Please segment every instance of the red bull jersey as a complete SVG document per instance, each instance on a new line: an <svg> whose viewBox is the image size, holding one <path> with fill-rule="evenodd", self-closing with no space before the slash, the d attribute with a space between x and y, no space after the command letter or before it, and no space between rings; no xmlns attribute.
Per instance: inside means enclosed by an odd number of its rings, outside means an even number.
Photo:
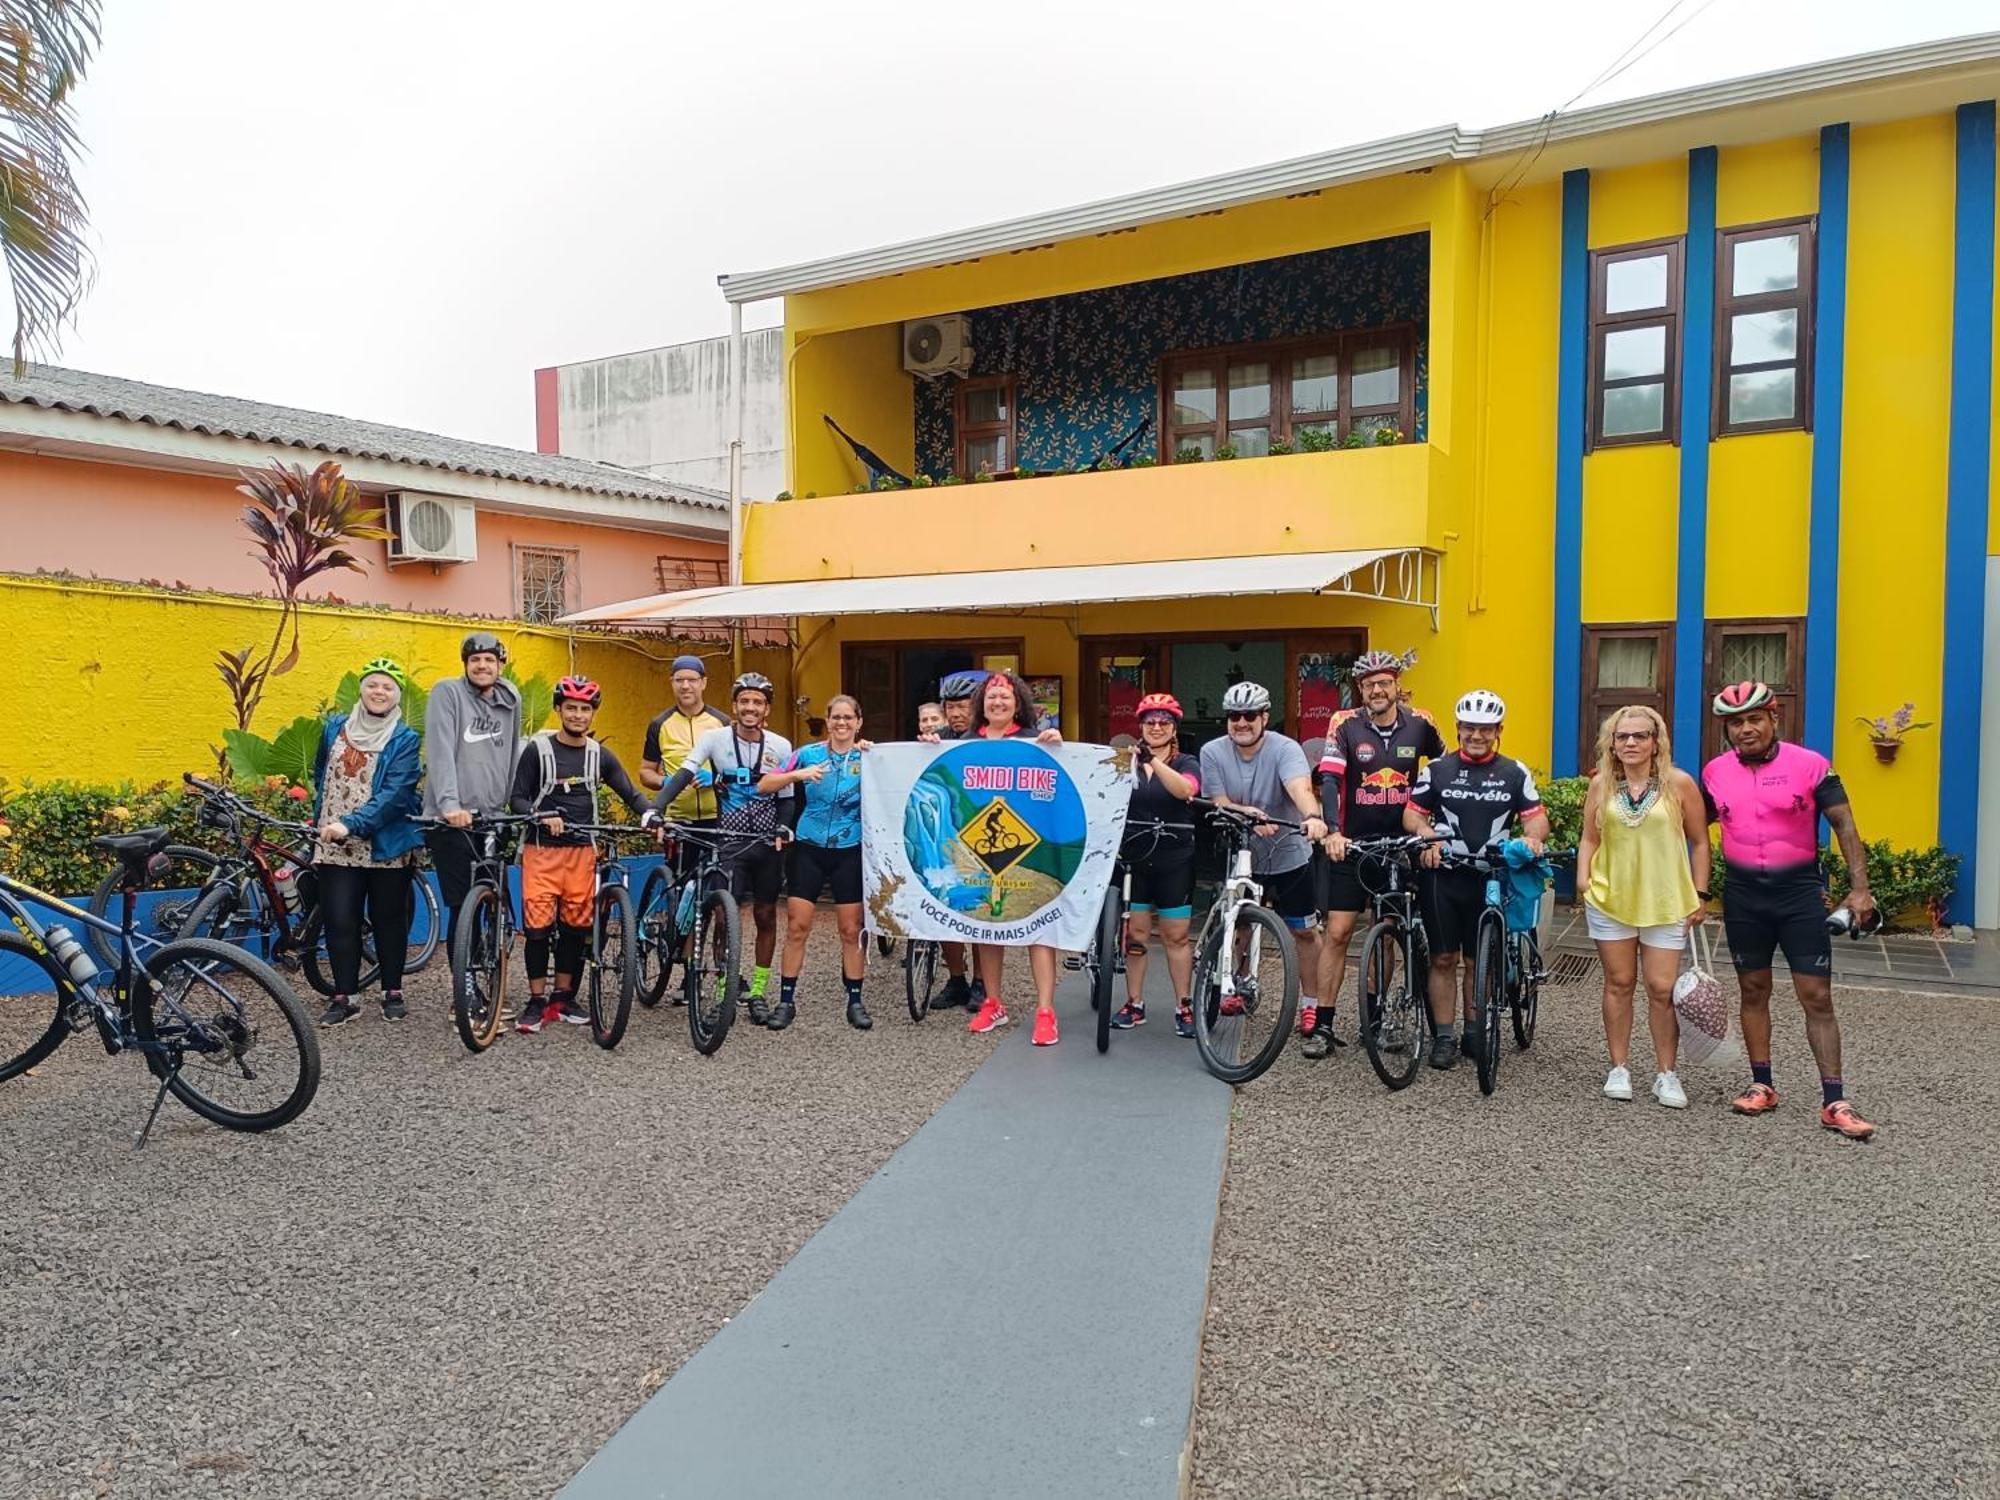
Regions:
<svg viewBox="0 0 2000 1500"><path fill-rule="evenodd" d="M1351 710L1340 713L1331 727L1320 764L1322 800L1328 822L1351 839L1386 837L1402 832L1402 813L1421 765L1446 753L1436 725L1425 715L1400 707L1392 725L1379 727L1365 711Z"/></svg>

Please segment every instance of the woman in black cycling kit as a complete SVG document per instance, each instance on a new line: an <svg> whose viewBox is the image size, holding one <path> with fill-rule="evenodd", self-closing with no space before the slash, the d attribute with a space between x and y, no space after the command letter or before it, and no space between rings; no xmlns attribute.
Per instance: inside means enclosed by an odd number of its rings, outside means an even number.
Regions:
<svg viewBox="0 0 2000 1500"><path fill-rule="evenodd" d="M1178 732L1184 711L1172 694L1154 692L1141 699L1137 709L1140 727L1137 773L1128 808L1126 837L1122 855L1131 872L1126 966L1128 1000L1112 1019L1112 1025L1123 1030L1145 1023L1144 985L1148 941L1156 923L1178 1003L1176 1025L1181 1037L1192 1037L1192 950L1189 936L1194 878L1195 823L1188 801L1199 793L1199 761L1180 751Z"/></svg>

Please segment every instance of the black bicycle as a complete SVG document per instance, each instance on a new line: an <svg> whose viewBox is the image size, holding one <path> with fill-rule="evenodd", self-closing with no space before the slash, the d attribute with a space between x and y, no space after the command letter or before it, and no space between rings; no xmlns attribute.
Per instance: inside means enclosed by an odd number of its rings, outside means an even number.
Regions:
<svg viewBox="0 0 2000 1500"><path fill-rule="evenodd" d="M417 819L422 827L455 831L471 844L474 855L470 886L457 911L451 947L452 1007L454 1022L464 1045L476 1054L490 1047L512 1016L505 1006L516 920L508 889L508 868L512 860L514 831L535 820L522 814L479 815L470 827L460 829L440 818Z"/></svg>
<svg viewBox="0 0 2000 1500"><path fill-rule="evenodd" d="M1418 850L1439 840L1433 834L1351 841L1348 858L1358 861L1357 876L1374 907L1376 918L1364 937L1357 973L1361 1041L1376 1075L1390 1090L1400 1090L1412 1084L1421 1063L1423 1049L1434 1029L1428 1001L1429 952L1427 932L1421 919L1413 858Z"/></svg>
<svg viewBox="0 0 2000 1500"><path fill-rule="evenodd" d="M731 853L746 843L769 842L769 835L736 832L719 828L668 824L666 834L683 842L694 852L693 866L675 903L675 920L653 933L664 966L677 953L682 966L682 991L693 1047L702 1055L713 1055L722 1045L735 1018L742 984L740 973L742 918L731 888Z"/></svg>
<svg viewBox="0 0 2000 1500"><path fill-rule="evenodd" d="M908 1014L913 1022L921 1022L928 1014L933 1000L940 989L939 974L942 967L942 944L931 940L905 939L903 967Z"/></svg>
<svg viewBox="0 0 2000 1500"><path fill-rule="evenodd" d="M1496 1091L1501 1056L1501 1019L1503 1011L1510 1014L1517 1045L1522 1051L1531 1046L1535 1033L1540 988L1546 981L1536 932L1532 928L1516 931L1506 922L1504 881L1505 845L1500 843L1466 856L1444 850L1440 861L1444 867L1470 870L1483 877L1483 907L1479 915L1474 959L1473 1024L1479 1040L1475 1051L1478 1085L1484 1096Z"/></svg>
<svg viewBox="0 0 2000 1500"><path fill-rule="evenodd" d="M640 930L627 872L621 860L620 841L642 838L653 843L653 832L630 825L568 824L567 829L592 835L597 847L596 885L592 909L592 943L584 958L586 973L579 977L579 988L587 988L593 1038L604 1050L615 1048L625 1032L639 980L638 955Z"/></svg>
<svg viewBox="0 0 2000 1500"><path fill-rule="evenodd" d="M1128 951L1132 864L1149 858L1163 843L1193 840L1193 829L1159 820L1128 821L1089 948L1070 965L1086 974L1096 1018L1097 1048L1100 1053L1108 1051L1115 1008L1116 977L1125 973Z"/></svg>
<svg viewBox="0 0 2000 1500"><path fill-rule="evenodd" d="M205 937L157 941L137 928L138 891L170 870L167 829L153 828L95 838L91 846L118 859L121 917L117 924L0 874L0 909L15 931L0 933L0 1082L26 1072L52 1054L70 1035L94 1026L107 1053L139 1052L160 1086L135 1144L143 1147L169 1092L197 1114L228 1129L259 1133L294 1120L313 1100L321 1076L318 1043L297 996L267 964L240 948ZM115 967L102 967L67 925L39 922L25 904L30 901L117 943Z"/></svg>

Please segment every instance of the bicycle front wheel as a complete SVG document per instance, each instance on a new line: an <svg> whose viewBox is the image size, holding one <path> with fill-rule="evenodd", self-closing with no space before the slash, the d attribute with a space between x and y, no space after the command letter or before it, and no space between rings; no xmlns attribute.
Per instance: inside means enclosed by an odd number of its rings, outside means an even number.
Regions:
<svg viewBox="0 0 2000 1500"><path fill-rule="evenodd" d="M463 1044L474 1053L485 1051L497 1038L504 1023L504 1002L510 963L511 938L510 921L504 894L490 883L475 885L460 908L451 954L454 1021Z"/></svg>
<svg viewBox="0 0 2000 1500"><path fill-rule="evenodd" d="M1500 1018L1505 1004L1503 938L1500 919L1489 910L1480 923L1476 945L1473 1026L1478 1040L1475 1061L1480 1092L1490 1096L1496 1089L1499 1064Z"/></svg>
<svg viewBox="0 0 2000 1500"><path fill-rule="evenodd" d="M412 914L410 928L412 934L422 932L421 938L412 937L407 948L403 972L406 977L422 972L427 968L443 945L444 931L439 898L421 868L412 873Z"/></svg>
<svg viewBox="0 0 2000 1500"><path fill-rule="evenodd" d="M935 942L912 939L905 944L904 969L908 1012L913 1023L925 1020L937 990L937 974L940 958L939 945Z"/></svg>
<svg viewBox="0 0 2000 1500"><path fill-rule="evenodd" d="M1512 1024L1518 1047L1524 1050L1530 1047L1534 1040L1543 972L1538 940L1532 931L1522 935L1520 954L1522 970L1516 991L1512 998Z"/></svg>
<svg viewBox="0 0 2000 1500"><path fill-rule="evenodd" d="M315 904L305 912L299 934L299 951L302 970L311 988L320 996L329 997L335 993L330 954L327 946L323 918ZM372 924L364 918L361 925L360 941L362 956L356 987L357 994L368 989L379 976L379 964L376 960Z"/></svg>
<svg viewBox="0 0 2000 1500"><path fill-rule="evenodd" d="M600 1048L613 1049L625 1033L637 984L637 926L631 895L622 885L607 885L600 890L595 907L589 981L589 1006L593 1036Z"/></svg>
<svg viewBox="0 0 2000 1500"><path fill-rule="evenodd" d="M69 1035L64 1003L66 981L53 957L30 946L26 940L10 932L0 932L0 1083L12 1078L43 1062Z"/></svg>
<svg viewBox="0 0 2000 1500"><path fill-rule="evenodd" d="M272 968L244 950L212 939L192 938L170 942L146 959L147 987L133 998L133 1024L152 1071L182 1103L204 1118L234 1131L268 1131L294 1119L312 1102L322 1070L317 1042L300 1001Z"/></svg>
<svg viewBox="0 0 2000 1500"><path fill-rule="evenodd" d="M729 890L719 887L707 891L700 904L684 969L683 985L692 1042L698 1053L710 1056L722 1046L735 1017L740 986L741 922L738 906Z"/></svg>
<svg viewBox="0 0 2000 1500"><path fill-rule="evenodd" d="M1243 904L1228 918L1212 927L1196 960L1192 1000L1197 1048L1211 1074L1236 1086L1254 1080L1269 1068L1282 1051L1297 1008L1298 966L1294 943L1278 916L1264 907ZM1234 942L1225 943L1233 919Z"/></svg>
<svg viewBox="0 0 2000 1500"><path fill-rule="evenodd" d="M1118 955L1122 940L1119 882L1115 878L1105 895L1093 944L1095 961L1092 967L1092 1003L1096 1012L1096 1046L1101 1055L1108 1051L1112 1029L1113 994L1118 966Z"/></svg>
<svg viewBox="0 0 2000 1500"><path fill-rule="evenodd" d="M670 871L664 865L648 874L636 906L636 937L634 943L637 975L635 995L639 1003L649 1008L657 1006L669 985L678 935L675 929L676 888Z"/></svg>
<svg viewBox="0 0 2000 1500"><path fill-rule="evenodd" d="M1416 971L1404 946L1402 930L1395 922L1379 921L1372 926L1364 941L1358 970L1360 1029L1364 1048L1377 1077L1393 1092L1410 1086L1418 1073L1427 1032L1427 976Z"/></svg>

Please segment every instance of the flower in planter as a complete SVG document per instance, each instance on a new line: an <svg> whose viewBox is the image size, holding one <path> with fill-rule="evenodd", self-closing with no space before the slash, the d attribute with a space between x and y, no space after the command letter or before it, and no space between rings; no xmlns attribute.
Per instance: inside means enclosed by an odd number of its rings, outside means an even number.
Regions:
<svg viewBox="0 0 2000 1500"><path fill-rule="evenodd" d="M1225 444L1220 446L1214 452L1214 461L1229 461L1237 459L1240 451L1233 445Z"/></svg>
<svg viewBox="0 0 2000 1500"><path fill-rule="evenodd" d="M1914 721L1914 703L1906 702L1890 716L1870 718L1857 715L1857 723L1869 731L1871 739L1879 743L1899 743L1908 732L1933 727L1929 721Z"/></svg>
<svg viewBox="0 0 2000 1500"><path fill-rule="evenodd" d="M307 788L301 785L293 785L286 791L286 796L292 800L301 802L309 800L311 794Z"/></svg>

